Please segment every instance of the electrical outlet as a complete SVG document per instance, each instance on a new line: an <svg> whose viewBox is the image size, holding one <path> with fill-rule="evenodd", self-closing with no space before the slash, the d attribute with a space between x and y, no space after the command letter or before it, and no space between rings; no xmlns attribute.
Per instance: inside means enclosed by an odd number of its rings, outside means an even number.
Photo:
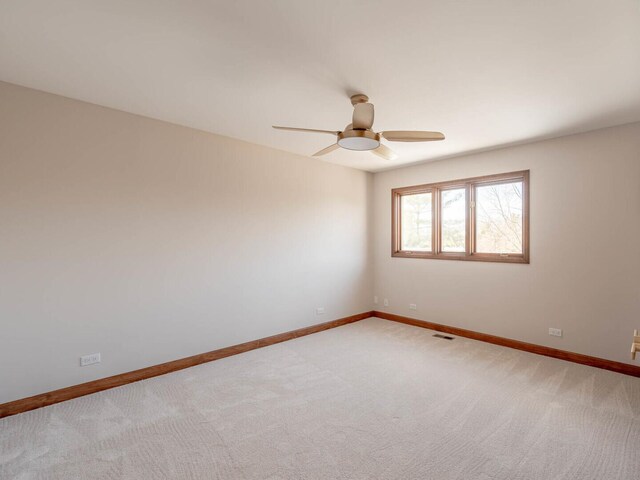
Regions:
<svg viewBox="0 0 640 480"><path fill-rule="evenodd" d="M316 315L321 315L325 313L325 311L324 307L319 307L317 308L316 309Z"/></svg>
<svg viewBox="0 0 640 480"><path fill-rule="evenodd" d="M383 301L383 305L385 306L389 306L389 302L388 299L385 298Z"/></svg>
<svg viewBox="0 0 640 480"><path fill-rule="evenodd" d="M85 366L93 364L100 363L101 361L101 354L99 353L95 353L93 354L82 356L80 358L80 366Z"/></svg>
<svg viewBox="0 0 640 480"><path fill-rule="evenodd" d="M417 310L417 305L415 304L409 304L409 309L412 310Z"/></svg>
<svg viewBox="0 0 640 480"><path fill-rule="evenodd" d="M374 304L378 304L378 296L374 296L373 298L373 302Z"/></svg>
<svg viewBox="0 0 640 480"><path fill-rule="evenodd" d="M562 329L554 328L549 328L549 335L553 336L562 337Z"/></svg>

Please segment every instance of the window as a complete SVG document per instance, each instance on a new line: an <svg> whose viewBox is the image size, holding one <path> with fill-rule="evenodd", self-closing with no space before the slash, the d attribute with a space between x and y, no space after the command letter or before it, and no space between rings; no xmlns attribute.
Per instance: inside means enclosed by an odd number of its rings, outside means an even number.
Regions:
<svg viewBox="0 0 640 480"><path fill-rule="evenodd" d="M466 252L466 188L462 188L444 189L440 191L440 220L441 246L442 252Z"/></svg>
<svg viewBox="0 0 640 480"><path fill-rule="evenodd" d="M529 211L529 171L523 171L440 183L393 189L392 194L392 256L407 257L521 263L529 263Z"/></svg>
<svg viewBox="0 0 640 480"><path fill-rule="evenodd" d="M405 250L431 252L433 247L433 239L432 192L425 192L406 195L401 197L401 208L403 216L401 238L401 248Z"/></svg>

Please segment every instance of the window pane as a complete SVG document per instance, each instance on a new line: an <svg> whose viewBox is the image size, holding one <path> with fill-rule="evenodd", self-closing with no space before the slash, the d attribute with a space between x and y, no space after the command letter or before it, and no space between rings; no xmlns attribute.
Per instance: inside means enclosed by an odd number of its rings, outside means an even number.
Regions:
<svg viewBox="0 0 640 480"><path fill-rule="evenodd" d="M432 193L425 193L409 195L403 195L401 198L401 250L420 251L432 251Z"/></svg>
<svg viewBox="0 0 640 480"><path fill-rule="evenodd" d="M466 190L462 188L460 189L444 190L441 194L441 204L442 252L465 252L466 220Z"/></svg>
<svg viewBox="0 0 640 480"><path fill-rule="evenodd" d="M523 250L522 236L523 232L523 181L509 183L496 185L478 186L476 190L476 251L480 253L514 253L521 254Z"/></svg>

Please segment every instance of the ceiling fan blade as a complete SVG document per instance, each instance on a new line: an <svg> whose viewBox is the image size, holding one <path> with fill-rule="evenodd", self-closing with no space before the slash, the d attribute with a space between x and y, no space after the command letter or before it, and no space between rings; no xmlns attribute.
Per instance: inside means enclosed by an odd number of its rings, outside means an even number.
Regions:
<svg viewBox="0 0 640 480"><path fill-rule="evenodd" d="M356 103L354 106L353 119L352 124L354 129L369 129L372 127L374 120L374 105L370 103Z"/></svg>
<svg viewBox="0 0 640 480"><path fill-rule="evenodd" d="M445 138L444 134L439 132L419 131L385 131L380 133L384 138L390 141L411 142L433 141L444 140Z"/></svg>
<svg viewBox="0 0 640 480"><path fill-rule="evenodd" d="M385 159L386 160L394 160L398 158L398 155L390 149L381 143L378 148L371 150L371 152Z"/></svg>
<svg viewBox="0 0 640 480"><path fill-rule="evenodd" d="M310 132L313 133L323 133L327 134L336 135L341 132L337 131L322 130L314 129L299 128L291 127L277 126L273 126L274 129L284 130L291 131Z"/></svg>
<svg viewBox="0 0 640 480"><path fill-rule="evenodd" d="M339 148L340 148L338 144L336 143L335 143L313 154L313 156L321 156L329 153Z"/></svg>

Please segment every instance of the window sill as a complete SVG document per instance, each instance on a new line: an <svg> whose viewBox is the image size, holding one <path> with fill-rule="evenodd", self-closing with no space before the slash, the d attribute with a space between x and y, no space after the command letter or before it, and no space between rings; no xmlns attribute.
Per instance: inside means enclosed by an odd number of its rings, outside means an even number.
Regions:
<svg viewBox="0 0 640 480"><path fill-rule="evenodd" d="M398 251L392 253L391 257L445 260L469 261L501 263L510 263L529 264L529 258L522 255L506 255L506 256L495 254L475 254L467 255L463 253L447 253L445 252L437 254L420 252Z"/></svg>

